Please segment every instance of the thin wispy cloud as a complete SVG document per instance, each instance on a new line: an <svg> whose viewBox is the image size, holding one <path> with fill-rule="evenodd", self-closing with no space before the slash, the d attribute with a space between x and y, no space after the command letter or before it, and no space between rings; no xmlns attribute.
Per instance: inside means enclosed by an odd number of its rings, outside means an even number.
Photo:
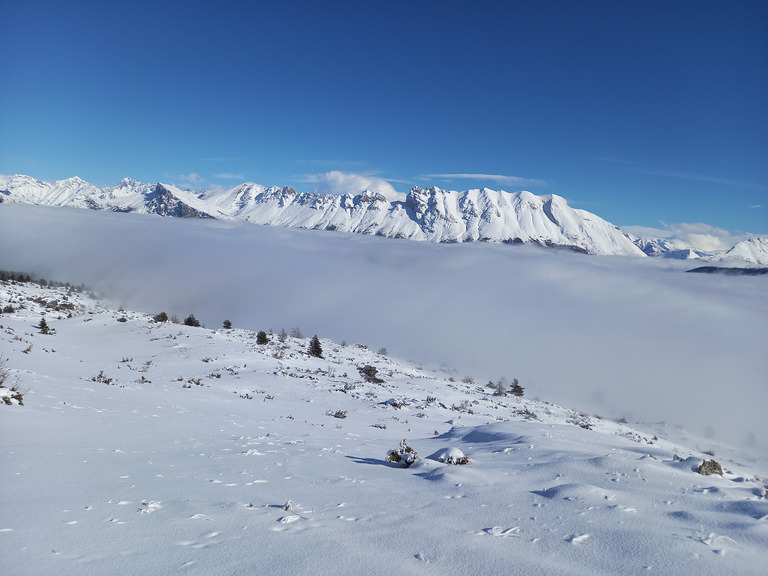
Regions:
<svg viewBox="0 0 768 576"><path fill-rule="evenodd" d="M238 173L225 172L223 173L218 173L214 174L214 178L220 179L237 180L244 180L245 178L243 175Z"/></svg>
<svg viewBox="0 0 768 576"><path fill-rule="evenodd" d="M239 162L248 161L248 159L239 157L206 157L200 158L194 161L203 162Z"/></svg>
<svg viewBox="0 0 768 576"><path fill-rule="evenodd" d="M639 162L632 160L617 158L604 157L600 157L596 160L603 162L626 165L638 165Z"/></svg>
<svg viewBox="0 0 768 576"><path fill-rule="evenodd" d="M704 182L718 184L735 187L755 189L764 189L767 187L761 184L734 180L711 176L711 175L669 171L657 170L647 170L646 172L653 175L692 181Z"/></svg>
<svg viewBox="0 0 768 576"><path fill-rule="evenodd" d="M198 174L194 172L187 174L182 174L177 176L176 179L193 185L198 185L206 181L203 177Z"/></svg>
<svg viewBox="0 0 768 576"><path fill-rule="evenodd" d="M499 184L511 186L519 186L542 187L550 185L546 180L526 178L514 176L494 174L472 173L438 173L436 174L424 174L420 175L420 179L458 180L472 180L491 181Z"/></svg>

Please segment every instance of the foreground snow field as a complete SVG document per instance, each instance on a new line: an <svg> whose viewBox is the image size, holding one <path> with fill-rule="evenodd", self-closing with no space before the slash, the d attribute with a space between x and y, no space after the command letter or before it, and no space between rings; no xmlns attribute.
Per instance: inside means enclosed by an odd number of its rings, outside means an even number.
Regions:
<svg viewBox="0 0 768 576"><path fill-rule="evenodd" d="M660 424L639 426L617 423L525 397L495 396L486 384L389 358L354 343L346 346L321 338L324 359L307 356L309 338L257 344L255 331L190 328L113 307L78 293L4 281L0 286L0 306L14 309L0 315L1 353L9 373L5 383L22 391L24 406L0 404L0 547L3 574L560 574L763 574L768 554L768 459L763 454L716 445ZM407 470L384 459L405 437L421 458ZM722 464L724 475L702 476L695 469L709 458ZM445 451L465 453L470 464L458 466L438 461ZM358 369L373 365L382 383L368 382ZM37 327L43 314L54 334L42 335Z"/></svg>

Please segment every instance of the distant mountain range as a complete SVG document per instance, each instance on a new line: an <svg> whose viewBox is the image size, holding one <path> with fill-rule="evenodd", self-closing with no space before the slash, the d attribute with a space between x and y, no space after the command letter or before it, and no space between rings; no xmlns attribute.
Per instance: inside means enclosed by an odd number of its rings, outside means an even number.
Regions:
<svg viewBox="0 0 768 576"><path fill-rule="evenodd" d="M357 195L341 194L299 193L291 187L266 187L252 183L244 183L229 189L194 192L166 184L145 184L126 178L114 187L99 188L77 177L51 182L44 182L25 175L0 176L0 203L20 203L151 214L170 217L241 220L257 224L377 235L394 238L450 243L477 241L567 248L588 254L674 257L679 258L718 257L689 250L677 250L666 240L631 237L614 225L589 212L570 207L565 199L554 194L540 196L524 191L511 193L484 188L457 192L436 188L413 187L408 194L392 199L366 189ZM734 246L727 254L729 259L763 265L768 264L768 239L754 238Z"/></svg>

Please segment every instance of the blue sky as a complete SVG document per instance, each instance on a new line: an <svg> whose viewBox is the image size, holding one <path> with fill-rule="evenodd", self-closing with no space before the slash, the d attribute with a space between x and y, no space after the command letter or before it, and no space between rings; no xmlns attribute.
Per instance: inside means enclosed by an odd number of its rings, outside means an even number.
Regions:
<svg viewBox="0 0 768 576"><path fill-rule="evenodd" d="M24 173L48 181L77 175L97 185L115 185L124 177L202 188L252 181L267 185L292 185L301 191L382 178L403 193L414 185L462 189L481 187L565 196L572 206L589 210L616 224L655 227L677 223L697 223L760 234L768 233L768 5L762 1L491 2L365 1L271 2L70 1L2 0L0 10L0 174Z"/></svg>

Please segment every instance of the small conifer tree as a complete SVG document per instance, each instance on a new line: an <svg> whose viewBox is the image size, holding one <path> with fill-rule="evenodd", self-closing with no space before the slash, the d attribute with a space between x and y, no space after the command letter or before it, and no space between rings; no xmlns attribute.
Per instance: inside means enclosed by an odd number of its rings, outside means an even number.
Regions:
<svg viewBox="0 0 768 576"><path fill-rule="evenodd" d="M226 329L231 329L232 327L232 323L229 319L225 319L223 323L223 328Z"/></svg>
<svg viewBox="0 0 768 576"><path fill-rule="evenodd" d="M200 322L195 318L194 314L190 314L187 318L184 319L184 325L189 326L196 327L200 327Z"/></svg>
<svg viewBox="0 0 768 576"><path fill-rule="evenodd" d="M288 335L284 328L283 327L278 335L278 338L279 342L284 343L287 339Z"/></svg>
<svg viewBox="0 0 768 576"><path fill-rule="evenodd" d="M323 358L323 352L318 336L315 334L310 341L308 352L309 355L315 357L319 358Z"/></svg>
<svg viewBox="0 0 768 576"><path fill-rule="evenodd" d="M269 341L269 340L265 331L262 330L257 333L256 338L257 344L262 345L266 345Z"/></svg>
<svg viewBox="0 0 768 576"><path fill-rule="evenodd" d="M524 387L522 387L519 383L517 378L514 378L512 384L511 388L511 392L514 396L521 397L524 395Z"/></svg>
<svg viewBox="0 0 768 576"><path fill-rule="evenodd" d="M39 325L40 333L45 335L50 334L50 329L44 316L42 318Z"/></svg>

